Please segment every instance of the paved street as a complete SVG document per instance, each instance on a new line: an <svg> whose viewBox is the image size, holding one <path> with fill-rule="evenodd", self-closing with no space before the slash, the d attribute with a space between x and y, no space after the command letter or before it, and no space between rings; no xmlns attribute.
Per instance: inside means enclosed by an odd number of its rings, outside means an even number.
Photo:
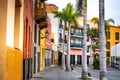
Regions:
<svg viewBox="0 0 120 80"><path fill-rule="evenodd" d="M60 67L49 68L41 72L40 72L33 78L30 80L82 80L78 78L82 77L81 76L82 68L80 66L76 66L78 67L75 67L73 71L67 72L61 69L60 68ZM108 80L120 80L120 70L118 70L110 68L108 72ZM92 77L99 78L99 70L89 69L88 69L91 74ZM97 80L99 79L95 79L93 80Z"/></svg>

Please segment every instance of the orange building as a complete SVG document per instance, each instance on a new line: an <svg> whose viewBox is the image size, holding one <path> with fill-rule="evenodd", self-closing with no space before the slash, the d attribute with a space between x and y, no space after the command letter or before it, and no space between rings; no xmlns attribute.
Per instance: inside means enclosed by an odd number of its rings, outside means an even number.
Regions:
<svg viewBox="0 0 120 80"><path fill-rule="evenodd" d="M108 38L106 42L106 57L111 60L111 54L112 56L111 50L114 45L115 47L115 45L120 43L120 26L113 26L111 25L109 29L108 35L107 39ZM113 61L112 60L112 62L113 62Z"/></svg>
<svg viewBox="0 0 120 80"><path fill-rule="evenodd" d="M0 12L1 10L0 15L0 80L23 80L23 50L23 22L24 6L24 0L0 0Z"/></svg>

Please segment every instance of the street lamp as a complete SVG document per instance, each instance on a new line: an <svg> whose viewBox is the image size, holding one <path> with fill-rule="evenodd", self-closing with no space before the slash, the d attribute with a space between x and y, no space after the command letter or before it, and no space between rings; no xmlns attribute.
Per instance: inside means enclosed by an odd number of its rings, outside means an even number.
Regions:
<svg viewBox="0 0 120 80"><path fill-rule="evenodd" d="M41 39L46 38L48 38L49 34L48 30L46 30L45 35L44 37L41 37Z"/></svg>

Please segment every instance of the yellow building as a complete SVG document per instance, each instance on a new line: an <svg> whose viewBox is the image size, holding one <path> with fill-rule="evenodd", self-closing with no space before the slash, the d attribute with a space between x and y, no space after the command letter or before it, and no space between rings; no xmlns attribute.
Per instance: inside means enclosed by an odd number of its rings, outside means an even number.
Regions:
<svg viewBox="0 0 120 80"><path fill-rule="evenodd" d="M111 57L111 53L110 52L112 51L110 51L112 47L119 43L120 43L120 26L110 26L109 33L108 31L109 36L108 34L108 39L106 43L106 54L107 58L110 58Z"/></svg>
<svg viewBox="0 0 120 80"><path fill-rule="evenodd" d="M21 0L0 0L0 12L1 10L0 15L0 80L22 80L23 62L23 7L24 9L23 2L25 1Z"/></svg>
<svg viewBox="0 0 120 80"><path fill-rule="evenodd" d="M46 38L40 38L40 71L45 69L45 48ZM43 37L45 36L45 29L44 29L40 31L40 36Z"/></svg>

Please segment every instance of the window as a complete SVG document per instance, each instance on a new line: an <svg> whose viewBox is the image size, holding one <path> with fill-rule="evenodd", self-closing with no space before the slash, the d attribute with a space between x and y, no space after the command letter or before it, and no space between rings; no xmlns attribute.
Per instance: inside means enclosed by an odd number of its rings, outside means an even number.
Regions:
<svg viewBox="0 0 120 80"><path fill-rule="evenodd" d="M81 45L82 45L82 40L78 40L78 44Z"/></svg>
<svg viewBox="0 0 120 80"><path fill-rule="evenodd" d="M108 32L107 39L110 39L110 32Z"/></svg>
<svg viewBox="0 0 120 80"><path fill-rule="evenodd" d="M74 28L72 26L71 28L71 34L75 33L74 32Z"/></svg>
<svg viewBox="0 0 120 80"><path fill-rule="evenodd" d="M40 47L40 30L39 28L38 37L38 44Z"/></svg>
<svg viewBox="0 0 120 80"><path fill-rule="evenodd" d="M59 41L62 42L62 33L60 33Z"/></svg>
<svg viewBox="0 0 120 80"><path fill-rule="evenodd" d="M110 42L107 42L106 44L106 48L109 49L110 49Z"/></svg>
<svg viewBox="0 0 120 80"><path fill-rule="evenodd" d="M60 24L59 27L62 28L63 28L62 21L63 20L60 20Z"/></svg>
<svg viewBox="0 0 120 80"><path fill-rule="evenodd" d="M82 35L83 35L83 32L82 31L84 30L80 29L79 30L79 34Z"/></svg>
<svg viewBox="0 0 120 80"><path fill-rule="evenodd" d="M66 34L64 39L65 43L67 43L67 38Z"/></svg>
<svg viewBox="0 0 120 80"><path fill-rule="evenodd" d="M71 43L74 44L74 39L71 39Z"/></svg>
<svg viewBox="0 0 120 80"><path fill-rule="evenodd" d="M118 44L120 42L115 42L115 44Z"/></svg>
<svg viewBox="0 0 120 80"><path fill-rule="evenodd" d="M106 52L106 57L110 57L110 52Z"/></svg>
<svg viewBox="0 0 120 80"><path fill-rule="evenodd" d="M88 29L90 27L88 23L87 26Z"/></svg>
<svg viewBox="0 0 120 80"><path fill-rule="evenodd" d="M35 23L34 30L34 43L38 42L37 41L36 38L37 40L37 25Z"/></svg>
<svg viewBox="0 0 120 80"><path fill-rule="evenodd" d="M79 29L76 29L75 31L78 36L79 34Z"/></svg>
<svg viewBox="0 0 120 80"><path fill-rule="evenodd" d="M89 52L89 46L87 46L87 52Z"/></svg>
<svg viewBox="0 0 120 80"><path fill-rule="evenodd" d="M115 40L119 40L119 33L117 31L115 34Z"/></svg>

